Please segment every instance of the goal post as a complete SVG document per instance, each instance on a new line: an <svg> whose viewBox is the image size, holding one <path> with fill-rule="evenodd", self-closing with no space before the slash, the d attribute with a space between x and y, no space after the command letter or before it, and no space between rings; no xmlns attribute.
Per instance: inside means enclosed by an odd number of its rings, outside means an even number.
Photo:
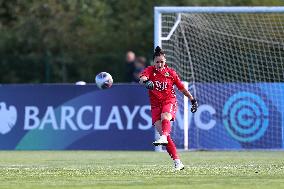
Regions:
<svg viewBox="0 0 284 189"><path fill-rule="evenodd" d="M177 94L179 105L179 114L173 128L173 136L179 149L238 149L279 148L283 144L283 125L281 120L284 119L283 108L283 97L284 67L284 7L154 7L154 47L158 46L162 47L166 54L167 64L176 70L190 91L197 99L201 107L196 114L190 114L190 102L181 94Z"/></svg>

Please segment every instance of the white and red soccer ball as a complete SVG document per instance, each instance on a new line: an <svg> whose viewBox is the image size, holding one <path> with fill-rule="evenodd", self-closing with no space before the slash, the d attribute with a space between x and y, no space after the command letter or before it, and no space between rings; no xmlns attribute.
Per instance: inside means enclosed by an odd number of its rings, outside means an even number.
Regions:
<svg viewBox="0 0 284 189"><path fill-rule="evenodd" d="M95 80L97 87L101 89L106 89L111 87L113 83L113 79L111 75L109 73L105 72L101 72L97 74Z"/></svg>

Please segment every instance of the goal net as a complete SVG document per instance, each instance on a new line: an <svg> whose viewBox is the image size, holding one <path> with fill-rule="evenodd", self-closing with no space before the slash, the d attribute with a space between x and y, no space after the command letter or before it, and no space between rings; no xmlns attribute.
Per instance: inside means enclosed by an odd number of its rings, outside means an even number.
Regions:
<svg viewBox="0 0 284 189"><path fill-rule="evenodd" d="M190 92L196 97L199 103L199 110L193 115L190 111L190 102L184 100L183 94L178 94L179 108L179 114L172 128L172 135L179 149L277 149L282 148L283 140L283 99L284 57L284 7L155 7L155 46L160 45L166 54L167 64L176 70L182 80L187 81ZM189 118L184 119L185 114Z"/></svg>

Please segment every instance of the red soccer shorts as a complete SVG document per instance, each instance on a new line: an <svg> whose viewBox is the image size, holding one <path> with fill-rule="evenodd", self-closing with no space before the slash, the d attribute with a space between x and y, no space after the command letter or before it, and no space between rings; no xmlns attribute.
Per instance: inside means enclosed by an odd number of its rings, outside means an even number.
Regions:
<svg viewBox="0 0 284 189"><path fill-rule="evenodd" d="M161 120L161 114L167 112L171 114L172 116L172 120L171 120L172 122L175 118L176 113L177 109L177 102L166 102L165 104L161 103L159 106L155 106L151 105L152 122L153 126L156 121Z"/></svg>

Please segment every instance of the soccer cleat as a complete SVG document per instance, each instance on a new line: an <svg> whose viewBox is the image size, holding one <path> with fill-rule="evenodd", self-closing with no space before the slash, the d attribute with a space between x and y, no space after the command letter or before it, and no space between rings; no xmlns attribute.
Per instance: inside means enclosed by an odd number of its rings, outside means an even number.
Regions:
<svg viewBox="0 0 284 189"><path fill-rule="evenodd" d="M159 139L153 142L153 145L155 146L164 145L162 146L167 146L168 143L167 138L165 135L162 135Z"/></svg>
<svg viewBox="0 0 284 189"><path fill-rule="evenodd" d="M183 163L179 161L180 162L176 162L175 161L174 166L175 171L179 171L184 169L184 167Z"/></svg>

